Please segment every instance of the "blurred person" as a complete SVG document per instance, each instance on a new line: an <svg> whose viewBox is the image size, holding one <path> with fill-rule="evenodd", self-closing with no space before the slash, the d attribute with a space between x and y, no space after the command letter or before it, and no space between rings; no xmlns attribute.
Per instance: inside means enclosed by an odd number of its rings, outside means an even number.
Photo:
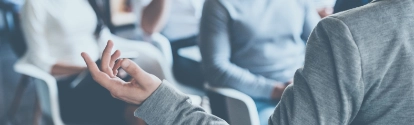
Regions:
<svg viewBox="0 0 414 125"><path fill-rule="evenodd" d="M334 13L336 13L347 10L362 6L366 4L367 4L373 0L337 0L337 1L334 7Z"/></svg>
<svg viewBox="0 0 414 125"><path fill-rule="evenodd" d="M268 118L272 113L286 86L292 82L293 76L296 70L302 66L304 61L305 47L306 42L312 30L320 19L317 12L308 0L256 0L252 1L230 0L225 1L221 0L210 0L205 2L201 21L200 34L200 41L199 45L202 56L202 65L206 80L213 86L221 86L233 88L246 94L253 98L256 104L261 124L266 124Z"/></svg>
<svg viewBox="0 0 414 125"><path fill-rule="evenodd" d="M335 4L336 0L313 0L314 5L317 10L319 15L320 15L321 18L323 18L332 14L333 14L333 8Z"/></svg>
<svg viewBox="0 0 414 125"><path fill-rule="evenodd" d="M199 88L203 88L204 79L201 73L201 68L200 63L190 59L183 57L178 54L178 50L185 47L195 46L197 41L197 37L199 33L199 23L204 0L134 0L134 7L135 11L138 15L139 24L144 32L144 36L150 36L151 34L159 32L163 35L170 41L171 45L172 52L173 58L173 69L174 75L177 79L179 81L185 84L193 86Z"/></svg>
<svg viewBox="0 0 414 125"><path fill-rule="evenodd" d="M286 88L280 101L269 120L269 125L299 125L303 124L312 125L393 125L408 125L414 123L414 81L413 77L414 73L414 51L410 48L414 46L414 12L414 0L377 0L364 6L324 18L313 31L307 43L304 67L297 70L293 83ZM117 61L117 66L111 68L116 69L120 66L133 77L132 82L125 82L116 77L110 77L112 73L108 70L100 70L87 54L83 53L84 58L95 79L100 84L109 90L117 98L127 102L141 105L135 112L135 116L141 118L149 124L193 124L202 125L206 124L227 125L225 121L215 116L205 113L204 110L188 102L188 97L168 86L168 82L161 80L146 72L130 60ZM112 55L109 54L103 55L108 57Z"/></svg>
<svg viewBox="0 0 414 125"><path fill-rule="evenodd" d="M112 98L110 93L100 86L97 86L90 75L88 75L73 87L72 83L81 73L85 71L86 66L79 54L81 52L88 52L93 60L99 62L100 53L104 48L108 39L112 39L118 42L117 48L141 53L140 58L147 55L142 54L143 52L152 56L157 53L153 51L155 47L148 43L128 40L117 37L111 34L108 29L104 27L92 5L93 0L26 0L21 16L22 26L23 32L27 43L28 49L23 59L44 71L52 75L56 78L59 91L59 98L63 121L68 122L82 122L90 124L107 124L111 125L118 124L126 124L125 119L132 115L132 110L127 114L125 103ZM128 81L128 77L124 74L121 78ZM133 118L130 122L134 122L137 119ZM113 52L119 56L119 51ZM154 58L144 58L151 61Z"/></svg>

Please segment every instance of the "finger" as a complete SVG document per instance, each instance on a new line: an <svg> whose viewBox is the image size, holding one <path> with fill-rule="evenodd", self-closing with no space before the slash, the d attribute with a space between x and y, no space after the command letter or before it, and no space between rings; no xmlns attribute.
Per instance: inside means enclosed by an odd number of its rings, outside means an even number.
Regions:
<svg viewBox="0 0 414 125"><path fill-rule="evenodd" d="M89 70L94 80L101 84L101 85L104 84L100 81L104 81L109 80L108 75L105 75L105 73L101 72L98 67L96 63L91 59L87 53L82 52L81 55L86 63Z"/></svg>
<svg viewBox="0 0 414 125"><path fill-rule="evenodd" d="M109 65L109 67L113 67L115 63L116 60L120 57L121 53L119 50L117 50L113 53L115 54L112 54L111 59Z"/></svg>
<svg viewBox="0 0 414 125"><path fill-rule="evenodd" d="M82 51L81 55L86 63L89 70L92 74L97 74L101 72L98 67L96 63L91 59L87 53L83 52Z"/></svg>
<svg viewBox="0 0 414 125"><path fill-rule="evenodd" d="M111 69L109 65L110 64L111 56L111 52L113 45L113 43L110 39L107 43L107 44L102 54L101 65L101 70L110 76L113 77L113 74Z"/></svg>
<svg viewBox="0 0 414 125"><path fill-rule="evenodd" d="M114 70L116 71L113 71L114 76L117 76L118 74L118 70ZM120 77L119 75L118 77Z"/></svg>
<svg viewBox="0 0 414 125"><path fill-rule="evenodd" d="M147 73L143 70L136 64L132 61L128 59L125 59L121 61L121 65L122 69L123 69L131 76L136 80L147 79L149 74Z"/></svg>
<svg viewBox="0 0 414 125"><path fill-rule="evenodd" d="M118 71L118 70L121 66L122 60L124 59L118 59L120 60L116 61L116 63L112 69L112 70L114 73L114 75L117 75ZM116 72L116 73L115 74L115 72Z"/></svg>

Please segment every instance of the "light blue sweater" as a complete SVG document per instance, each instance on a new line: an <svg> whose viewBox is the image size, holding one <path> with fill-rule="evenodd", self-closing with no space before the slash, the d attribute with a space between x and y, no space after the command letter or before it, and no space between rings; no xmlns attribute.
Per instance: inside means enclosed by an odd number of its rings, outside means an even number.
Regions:
<svg viewBox="0 0 414 125"><path fill-rule="evenodd" d="M320 18L315 9L310 6L310 2L306 0L207 0L204 6L203 15L201 21L200 41L199 45L203 60L202 61L203 68L206 78L210 84L215 85L228 87L236 89L249 95L254 98L259 98L270 99L274 84L282 84L293 79L294 74L297 69L303 66L305 45L306 41L312 30L316 25Z"/></svg>

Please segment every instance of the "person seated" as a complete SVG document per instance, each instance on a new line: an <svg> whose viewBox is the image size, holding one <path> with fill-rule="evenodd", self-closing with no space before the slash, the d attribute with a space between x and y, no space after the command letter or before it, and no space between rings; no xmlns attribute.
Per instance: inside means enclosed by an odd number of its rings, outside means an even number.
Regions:
<svg viewBox="0 0 414 125"><path fill-rule="evenodd" d="M313 0L313 3L318 12L318 14L319 14L321 18L323 18L332 14L333 14L333 8L336 2L336 0Z"/></svg>
<svg viewBox="0 0 414 125"><path fill-rule="evenodd" d="M93 81L89 74L76 85L75 79L80 78L80 74L86 70L86 66L79 54L81 52L88 52L93 60L99 62L100 53L104 48L108 39L112 39L117 41L117 48L126 51L132 51L140 54L139 57L147 57L146 60L155 60L155 54L159 54L154 46L148 43L123 39L112 35L107 28L103 28L95 12L87 0L26 0L21 16L22 28L28 48L27 52L22 59L36 66L42 70L51 74L57 79L57 83L59 95L60 106L64 122L74 123L105 124L113 125L116 124L124 124L125 118L132 117L132 122L136 119L132 115L132 111L125 111L126 107L125 103L115 99L111 98L111 94ZM123 80L128 80L127 76L123 75ZM113 53L120 55L119 51Z"/></svg>
<svg viewBox="0 0 414 125"><path fill-rule="evenodd" d="M175 78L180 82L184 84L198 88L203 88L204 79L202 75L200 63L191 59L184 57L178 53L179 49L187 47L195 46L197 42L197 38L199 30L199 23L203 6L204 0L134 0L134 8L140 22L138 23L143 31L143 36L150 36L151 34L159 32L163 35L170 41L173 59L173 70Z"/></svg>
<svg viewBox="0 0 414 125"><path fill-rule="evenodd" d="M238 90L252 97L255 101L262 125L266 123L283 91L288 84L292 82L294 72L303 65L306 40L314 27L320 19L316 9L312 8L311 3L305 0L294 0L290 1L272 0L258 0L250 1L232 0L228 1L214 0L210 0L205 2L200 29L200 41L199 45L202 57L202 61L203 71L206 79L210 85L228 87Z"/></svg>
<svg viewBox="0 0 414 125"><path fill-rule="evenodd" d="M327 17L320 21L308 39L304 67L297 70L294 79L294 83L289 85L284 92L280 101L269 120L269 125L284 125L289 124L296 125L305 124L314 125L318 124L349 125L406 125L414 123L414 80L411 76L414 76L414 52L412 48L414 44L414 13L414 0L377 0L365 6ZM141 105L135 112L135 116L139 117L149 124L166 124L228 125L225 121L215 116L205 113L202 108L191 105L187 97L168 86L167 81L163 81L144 71L130 60L117 61L116 67L110 67L116 69L120 66L133 77L132 82L125 82L111 74L110 70L100 70L87 54L82 54L88 67L97 82L109 90L117 98L127 102ZM111 54L103 54L104 58L109 58Z"/></svg>

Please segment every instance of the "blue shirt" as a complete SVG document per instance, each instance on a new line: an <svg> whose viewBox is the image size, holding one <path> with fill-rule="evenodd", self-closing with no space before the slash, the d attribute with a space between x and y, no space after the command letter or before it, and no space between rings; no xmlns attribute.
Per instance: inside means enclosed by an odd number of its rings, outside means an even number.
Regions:
<svg viewBox="0 0 414 125"><path fill-rule="evenodd" d="M250 0L246 1L242 0L209 0L205 3L201 21L200 34L200 49L202 56L202 63L205 76L210 84L228 87L236 89L249 95L254 98L262 98L269 99L275 84L282 84L293 79L294 72L303 65L305 48L306 41L312 30L316 25L320 18L316 11L307 0Z"/></svg>

